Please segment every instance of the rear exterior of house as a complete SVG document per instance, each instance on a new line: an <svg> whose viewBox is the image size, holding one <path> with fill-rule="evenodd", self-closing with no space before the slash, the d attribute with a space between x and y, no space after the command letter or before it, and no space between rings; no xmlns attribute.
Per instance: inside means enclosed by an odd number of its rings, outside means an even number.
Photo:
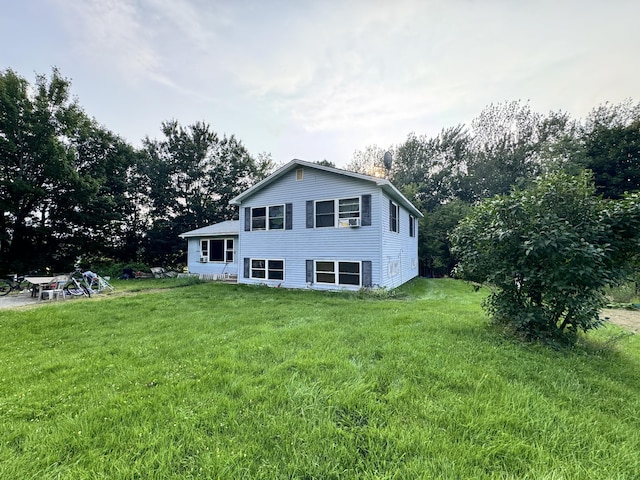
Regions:
<svg viewBox="0 0 640 480"><path fill-rule="evenodd" d="M396 287L418 275L418 219L423 215L387 180L297 160L293 160L266 179L232 200L231 203L239 206L239 230L234 255L238 271L238 282L249 284L264 284L289 288L338 289L357 290L364 287Z"/></svg>

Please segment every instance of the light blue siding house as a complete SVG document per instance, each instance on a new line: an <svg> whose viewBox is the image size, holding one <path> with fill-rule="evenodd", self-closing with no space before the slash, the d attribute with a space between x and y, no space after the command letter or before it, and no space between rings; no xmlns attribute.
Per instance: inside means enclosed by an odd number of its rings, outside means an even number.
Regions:
<svg viewBox="0 0 640 480"><path fill-rule="evenodd" d="M219 223L181 234L180 237L186 239L188 243L187 268L190 273L196 273L205 278L217 279L232 276L238 276L238 263L236 259L236 251L238 240L239 222L231 220Z"/></svg>
<svg viewBox="0 0 640 480"><path fill-rule="evenodd" d="M233 251L227 250L236 266L226 265L227 270L236 269L239 283L264 284L289 288L336 289L357 290L364 287L396 287L418 275L418 219L424 216L387 180L295 159L229 202L240 207L236 236L216 231L207 240L233 239ZM216 225L183 234L183 238L189 238L189 271L196 274L211 268L211 244L205 245L205 234L211 235ZM202 261L204 245L208 248L206 262Z"/></svg>

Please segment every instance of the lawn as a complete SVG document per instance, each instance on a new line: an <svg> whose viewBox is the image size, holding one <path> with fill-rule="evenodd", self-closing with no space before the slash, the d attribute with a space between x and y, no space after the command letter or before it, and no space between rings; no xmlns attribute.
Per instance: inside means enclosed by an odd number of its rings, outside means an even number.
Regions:
<svg viewBox="0 0 640 480"><path fill-rule="evenodd" d="M458 281L419 279L390 295L325 293L210 283L181 286L177 280L119 282L115 287L136 292L0 312L0 479L153 479L184 478L409 479L420 478L573 479L634 479L640 476L640 339L612 325L589 335L571 350L555 350L541 345L516 343L488 324L480 305L483 294Z"/></svg>

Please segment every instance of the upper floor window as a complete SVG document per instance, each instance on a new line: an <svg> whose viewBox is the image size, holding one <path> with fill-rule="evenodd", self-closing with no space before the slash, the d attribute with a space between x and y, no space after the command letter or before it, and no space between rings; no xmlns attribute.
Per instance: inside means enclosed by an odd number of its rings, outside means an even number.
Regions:
<svg viewBox="0 0 640 480"><path fill-rule="evenodd" d="M399 206L390 200L389 203L389 225L390 231L395 232L399 232L399 218L400 220L399 211Z"/></svg>
<svg viewBox="0 0 640 480"><path fill-rule="evenodd" d="M333 199L328 201L319 201L315 203L315 227L333 227L335 224L335 203Z"/></svg>
<svg viewBox="0 0 640 480"><path fill-rule="evenodd" d="M268 230L279 230L284 229L284 224L285 214L284 205L278 205L269 207L269 215Z"/></svg>
<svg viewBox="0 0 640 480"><path fill-rule="evenodd" d="M285 205L273 205L275 206L263 207L256 207L250 208L248 212L250 215L250 222L251 230L281 230L285 228Z"/></svg>
<svg viewBox="0 0 640 480"><path fill-rule="evenodd" d="M349 219L355 219L360 217L360 198L358 197L343 199L338 200L338 218L339 226L349 226Z"/></svg>
<svg viewBox="0 0 640 480"><path fill-rule="evenodd" d="M411 215L409 215L409 236L411 237L415 237L415 230L416 218Z"/></svg>
<svg viewBox="0 0 640 480"><path fill-rule="evenodd" d="M367 201L368 211L370 212L370 195L363 197L355 197L338 199L307 202L307 228L340 227L353 226L353 220L356 218L359 226L363 201L365 197ZM370 222L370 213L366 219Z"/></svg>

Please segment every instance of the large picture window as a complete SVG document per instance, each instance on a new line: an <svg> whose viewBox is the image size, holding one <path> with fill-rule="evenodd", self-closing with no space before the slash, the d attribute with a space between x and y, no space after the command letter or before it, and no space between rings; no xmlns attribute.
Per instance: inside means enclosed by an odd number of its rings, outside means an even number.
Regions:
<svg viewBox="0 0 640 480"><path fill-rule="evenodd" d="M201 241L201 261L206 262L220 262L233 263L234 259L234 240L231 238L224 238L220 239L210 239Z"/></svg>
<svg viewBox="0 0 640 480"><path fill-rule="evenodd" d="M254 279L277 280L284 280L284 260L258 259L250 259L250 278Z"/></svg>
<svg viewBox="0 0 640 480"><path fill-rule="evenodd" d="M359 286L361 285L361 262L337 261L321 261L319 260L315 262L315 283L324 284Z"/></svg>

